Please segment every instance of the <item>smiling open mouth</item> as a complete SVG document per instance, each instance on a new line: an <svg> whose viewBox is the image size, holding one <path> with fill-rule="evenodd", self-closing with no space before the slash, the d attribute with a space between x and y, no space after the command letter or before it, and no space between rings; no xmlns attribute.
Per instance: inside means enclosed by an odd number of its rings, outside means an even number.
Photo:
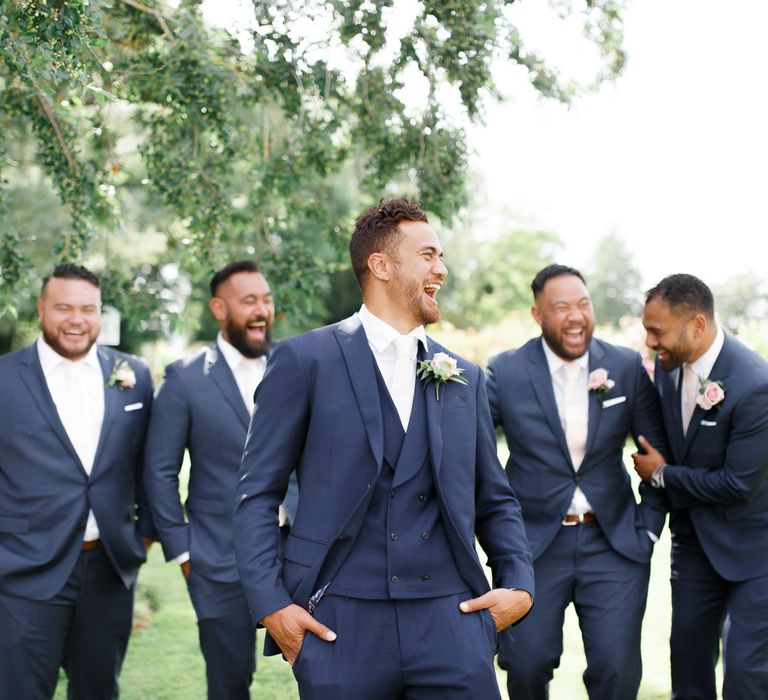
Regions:
<svg viewBox="0 0 768 700"><path fill-rule="evenodd" d="M438 304L436 297L437 293L442 285L435 283L431 283L424 286L424 290L426 295L436 304Z"/></svg>

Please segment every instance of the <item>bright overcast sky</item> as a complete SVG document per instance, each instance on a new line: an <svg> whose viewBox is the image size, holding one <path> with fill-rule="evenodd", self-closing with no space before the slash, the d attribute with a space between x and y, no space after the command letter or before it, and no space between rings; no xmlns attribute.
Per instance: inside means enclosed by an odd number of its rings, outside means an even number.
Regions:
<svg viewBox="0 0 768 700"><path fill-rule="evenodd" d="M496 84L507 98L503 103L487 103L484 124L470 128L471 165L477 192L476 236L490 238L518 225L552 230L566 243L560 261L588 268L598 239L611 232L624 238L647 286L671 272L691 272L714 284L749 270L761 274L768 260L768 219L766 197L768 158L768 104L764 92L768 45L764 36L768 21L768 3L763 0L634 0L623 17L629 62L623 75L598 93L581 98L569 108L537 96L517 69L506 63L495 71ZM520 0L512 6L511 16L519 24L525 44L560 62L566 72L582 69L590 57L576 31L551 16L544 0ZM242 27L242 0L208 0L207 9L219 22ZM397 0L401 8L411 0Z"/></svg>
<svg viewBox="0 0 768 700"><path fill-rule="evenodd" d="M768 104L764 90L768 53L765 30L768 25L768 3L758 0L730 0L726 3L707 0L634 0L624 18L629 63L620 80L581 100L569 109L515 88L505 103L488 107L485 127L472 130L473 168L479 175L488 208L557 233L567 243L561 261L586 266L593 256L596 240L609 232L624 238L648 286L671 272L690 272L713 284L749 270L762 274L768 260L768 177ZM536 29L536 15L527 13L528 27ZM536 4L520 2L520 12Z"/></svg>

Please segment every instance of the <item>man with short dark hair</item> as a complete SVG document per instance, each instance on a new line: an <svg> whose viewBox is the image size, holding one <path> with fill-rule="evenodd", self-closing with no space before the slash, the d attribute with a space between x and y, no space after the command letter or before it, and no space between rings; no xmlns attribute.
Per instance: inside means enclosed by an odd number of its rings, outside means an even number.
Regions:
<svg viewBox="0 0 768 700"><path fill-rule="evenodd" d="M37 306L41 335L33 345L0 358L0 612L0 695L10 698L40 699L53 697L62 665L68 677L68 697L110 699L118 696L118 678L131 630L135 580L154 530L141 494L142 449L152 398L152 383L147 367L139 358L95 345L100 329L101 298L99 277L80 265L64 264L44 279Z"/></svg>
<svg viewBox="0 0 768 700"><path fill-rule="evenodd" d="M724 332L715 319L713 294L701 280L689 274L675 274L665 278L647 293L643 315L648 347L657 353L655 377L672 456L668 464L651 439L640 441L646 453L634 455L636 472L666 496L670 505L672 606L671 659L673 697L713 700L717 697L715 672L724 620L728 619L727 632L723 632L724 662L723 698L763 700L768 694L768 362Z"/></svg>
<svg viewBox="0 0 768 700"><path fill-rule="evenodd" d="M220 327L216 343L168 366L156 399L146 445L145 485L166 558L180 563L198 619L199 641L206 664L209 699L247 699L255 665L255 634L236 567L233 546L233 510L235 487L255 391L266 369L275 310L270 287L253 260L230 262L215 273L210 282L211 297L209 306ZM179 475L186 449L191 459L187 501L182 507L179 492Z"/></svg>
<svg viewBox="0 0 768 700"><path fill-rule="evenodd" d="M642 503L638 507L623 459L623 449L628 436L651 435L663 446L663 429L656 396L639 353L592 338L596 319L582 275L574 268L551 264L538 273L531 284L535 302L531 313L541 328L541 336L489 360L488 391L494 423L503 427L510 454L505 470L519 499L533 555L537 589L537 606L509 637L503 634L499 664L508 671L507 683L510 698L517 700L543 700L548 697L548 684L561 659L564 611L573 602L579 619L587 661L584 682L591 700L629 700L637 695L642 673L640 643L653 544L662 529L666 513L662 498L647 486L641 487Z"/></svg>
<svg viewBox="0 0 768 700"><path fill-rule="evenodd" d="M498 462L482 374L478 367L455 356L427 337L423 326L440 318L436 297L447 273L439 240L420 207L403 199L383 201L360 217L350 241L350 257L365 301L358 314L337 324L284 341L277 348L258 391L238 484L235 516L237 561L254 621L267 627L270 653L282 653L291 664L303 699L374 700L416 698L492 700L499 697L493 663L498 631L522 618L530 608L533 583L530 556L517 503ZM299 482L298 511L280 563L277 508L295 468ZM494 579L491 591L475 548L475 533L489 560Z"/></svg>

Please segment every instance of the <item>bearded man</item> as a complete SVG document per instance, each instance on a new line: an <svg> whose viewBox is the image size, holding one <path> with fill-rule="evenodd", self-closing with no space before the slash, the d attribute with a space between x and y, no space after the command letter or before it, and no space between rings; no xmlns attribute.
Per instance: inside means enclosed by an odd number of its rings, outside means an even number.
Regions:
<svg viewBox="0 0 768 700"><path fill-rule="evenodd" d="M256 388L264 374L271 349L271 333L275 312L271 289L253 260L231 262L212 275L209 306L220 327L216 343L168 366L155 403L146 446L145 485L166 558L180 564L197 615L200 647L205 658L209 698L247 699L255 665L255 634L235 563L233 541L233 510L236 481ZM186 449L190 455L189 495L183 508L179 498L179 474Z"/></svg>

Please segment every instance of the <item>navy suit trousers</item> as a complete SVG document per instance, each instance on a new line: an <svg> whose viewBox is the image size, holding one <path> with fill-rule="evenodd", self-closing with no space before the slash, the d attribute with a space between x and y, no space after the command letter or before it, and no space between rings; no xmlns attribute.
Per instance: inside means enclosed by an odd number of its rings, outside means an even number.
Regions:
<svg viewBox="0 0 768 700"><path fill-rule="evenodd" d="M110 700L118 698L118 678L131 632L134 590L125 588L102 548L81 553L72 573L63 590L51 599L42 601L0 595L0 695L4 698L31 700L48 700L53 697L59 676L59 668L63 666L68 678L68 699L73 700Z"/></svg>
<svg viewBox="0 0 768 700"><path fill-rule="evenodd" d="M500 698L493 661L497 643L495 625L489 612L460 613L458 603L473 597L468 593L436 598L401 600L365 600L332 595L323 597L315 612L317 619L338 634L335 642L327 642L308 632L293 668L302 700L496 700Z"/></svg>
<svg viewBox="0 0 768 700"><path fill-rule="evenodd" d="M562 527L548 548L534 563L536 583L536 602L528 617L501 635L500 665L508 671L508 695L515 700L544 700L549 697L548 686L562 654L564 613L570 603L574 603L582 632L587 663L583 677L590 700L628 700L636 697L642 675L641 628L646 602L650 567L623 557L612 548L596 523Z"/></svg>
<svg viewBox="0 0 768 700"><path fill-rule="evenodd" d="M765 700L768 696L768 576L737 582L729 582L718 575L711 565L694 534L673 536L671 576L673 609L671 640L673 700L713 700L717 698L715 668L719 653L721 628L727 615L726 631L723 635L725 677L722 696L727 700Z"/></svg>
<svg viewBox="0 0 768 700"><path fill-rule="evenodd" d="M250 696L249 689L256 666L255 647L256 637L246 599L240 582L221 582L211 580L199 575L191 568L187 583L191 599L197 615L200 647L206 663L206 671L209 700L248 700Z"/></svg>

